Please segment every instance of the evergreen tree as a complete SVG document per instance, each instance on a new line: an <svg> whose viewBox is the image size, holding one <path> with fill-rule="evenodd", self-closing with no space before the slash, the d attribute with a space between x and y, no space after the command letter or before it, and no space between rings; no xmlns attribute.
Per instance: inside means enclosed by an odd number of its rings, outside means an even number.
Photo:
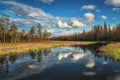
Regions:
<svg viewBox="0 0 120 80"><path fill-rule="evenodd" d="M38 24L38 29L37 33L38 37L38 41L40 41L42 38L42 28L40 24Z"/></svg>
<svg viewBox="0 0 120 80"><path fill-rule="evenodd" d="M34 41L35 37L35 34L36 30L34 26L32 26L30 30L30 40Z"/></svg>

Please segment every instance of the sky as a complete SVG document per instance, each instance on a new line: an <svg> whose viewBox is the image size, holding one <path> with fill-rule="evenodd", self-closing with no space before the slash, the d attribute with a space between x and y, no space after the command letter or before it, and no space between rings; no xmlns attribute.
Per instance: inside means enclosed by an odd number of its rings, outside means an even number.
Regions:
<svg viewBox="0 0 120 80"><path fill-rule="evenodd" d="M10 24L14 22L18 27L19 30L25 29L27 32L33 26L37 26L38 23L40 23L43 29L47 29L47 31L52 33L52 36L69 35L69 34L78 33L82 32L84 28L84 30L88 31L92 29L94 25L100 24L103 25L105 21L106 22L111 25L111 28L115 25L119 23L120 23L120 0L0 0L0 16L1 18L2 14L7 14L10 19Z"/></svg>

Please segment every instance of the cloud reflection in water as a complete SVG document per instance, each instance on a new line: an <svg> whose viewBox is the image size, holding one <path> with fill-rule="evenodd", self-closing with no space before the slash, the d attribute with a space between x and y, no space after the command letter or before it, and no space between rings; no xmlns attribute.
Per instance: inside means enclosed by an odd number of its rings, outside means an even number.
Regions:
<svg viewBox="0 0 120 80"><path fill-rule="evenodd" d="M74 50L75 49L71 49L71 51L67 48L66 50L65 46L63 51L60 50L62 50L61 48L57 48L56 50L56 48L51 50L51 53L49 50L49 54L51 54L46 56L46 57L40 59L42 59L41 62L37 62L37 59L36 58L38 57L34 57L34 59L28 58L29 57L28 55L24 55L24 57L18 57L18 59L14 62L16 63L9 65L11 66L10 69L12 66L12 70L8 73L11 73L4 79L15 80L21 78L30 76L31 75L39 73L46 69L51 67L52 66L56 64L69 63L74 63L79 62L81 65L81 62L83 62L86 64L83 66L91 68L94 66L95 66L94 58L90 58L93 57L91 53L82 53L84 52L80 50L76 51L76 49ZM96 74L92 72L93 73L87 72L88 73L84 72L83 74L88 75L92 75ZM40 54L44 55L44 52L43 52ZM17 66L20 65L19 67ZM37 56L37 54L35 55Z"/></svg>

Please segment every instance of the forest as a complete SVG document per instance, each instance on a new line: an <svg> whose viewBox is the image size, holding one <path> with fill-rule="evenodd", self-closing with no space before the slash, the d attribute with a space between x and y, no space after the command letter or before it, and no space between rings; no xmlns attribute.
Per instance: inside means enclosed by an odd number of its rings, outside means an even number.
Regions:
<svg viewBox="0 0 120 80"><path fill-rule="evenodd" d="M48 39L50 35L49 31L48 33L46 29L43 31L42 32L42 27L40 23L38 23L37 28L37 30L35 26L32 26L30 30L28 31L30 32L25 31L25 29L23 29L20 31L19 32L18 28L15 23L9 24L10 20L7 15L3 14L1 18L0 16L0 42L3 43L9 43L24 42L40 42L42 40L48 40Z"/></svg>
<svg viewBox="0 0 120 80"><path fill-rule="evenodd" d="M112 28L105 22L104 21L104 25L94 25L94 27L89 31L82 30L84 31L81 33L77 33L70 35L64 35L50 38L51 34L52 33L50 33L45 29L43 32L42 27L40 23L38 23L37 28L34 26L31 27L29 31L29 32L24 30L23 28L20 32L18 29L18 28L15 23L9 24L10 20L7 16L8 15L3 14L1 18L0 19L0 42L3 43L9 43L24 42L39 42L43 40L49 40L47 39L58 41L120 41L120 35L119 37L120 31L120 24L118 24Z"/></svg>
<svg viewBox="0 0 120 80"><path fill-rule="evenodd" d="M65 35L57 37L53 37L52 40L68 41L120 41L120 24L117 25L112 28L109 26L111 25L109 25L105 22L104 21L104 25L94 25L94 26L91 30L87 32L86 32L84 29L82 33L77 33L70 35Z"/></svg>

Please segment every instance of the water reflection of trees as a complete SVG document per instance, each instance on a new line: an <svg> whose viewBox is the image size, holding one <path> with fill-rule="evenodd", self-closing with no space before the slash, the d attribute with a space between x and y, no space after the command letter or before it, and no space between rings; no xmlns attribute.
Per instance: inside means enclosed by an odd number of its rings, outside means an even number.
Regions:
<svg viewBox="0 0 120 80"><path fill-rule="evenodd" d="M9 58L11 63L14 64L14 63L18 57L18 55L10 55Z"/></svg>
<svg viewBox="0 0 120 80"><path fill-rule="evenodd" d="M9 71L9 64L8 64L10 61L10 64L14 64L17 59L20 55L11 55L7 56L0 56L0 79L7 76ZM36 58L38 62L42 62L40 61L44 58L41 57L46 56L48 56L51 51L50 49L44 49L46 50L41 50L37 52L29 52L29 53L22 56L25 56L30 55L31 59L35 59ZM22 54L21 53L21 55L22 55Z"/></svg>
<svg viewBox="0 0 120 80"><path fill-rule="evenodd" d="M43 56L48 56L51 51L51 49L43 49L45 50L41 50L37 52L37 58L38 60L36 61L41 62Z"/></svg>
<svg viewBox="0 0 120 80"><path fill-rule="evenodd" d="M13 65L14 63L18 57L18 55L10 55L8 56L0 56L0 77L4 77L7 76L7 75L9 71L9 64L7 63L11 62Z"/></svg>
<svg viewBox="0 0 120 80"><path fill-rule="evenodd" d="M50 49L43 49L45 50L41 50L36 52L29 52L28 54L30 55L31 59L33 59L37 58L37 61L40 62L41 62L43 56L48 56L51 51Z"/></svg>
<svg viewBox="0 0 120 80"><path fill-rule="evenodd" d="M38 51L37 54L38 59L36 60L39 62L41 62L42 58L42 51Z"/></svg>
<svg viewBox="0 0 120 80"><path fill-rule="evenodd" d="M0 78L7 76L9 70L8 69L9 65L8 64L8 60L6 56L0 56Z"/></svg>
<svg viewBox="0 0 120 80"><path fill-rule="evenodd" d="M81 46L82 49L91 51L91 53L95 54L93 55L98 55L99 51L100 53L99 48L101 47L108 44L109 43L99 43L97 44L85 45Z"/></svg>
<svg viewBox="0 0 120 80"><path fill-rule="evenodd" d="M34 59L36 55L35 53L37 52L29 52L29 54L32 60L33 59Z"/></svg>
<svg viewBox="0 0 120 80"><path fill-rule="evenodd" d="M44 56L48 56L51 51L50 49L44 49L43 52Z"/></svg>
<svg viewBox="0 0 120 80"><path fill-rule="evenodd" d="M1 56L0 59L0 65L3 65L6 61L6 56Z"/></svg>
<svg viewBox="0 0 120 80"><path fill-rule="evenodd" d="M99 49L99 48L108 44L110 43L99 43L97 44L86 45L78 46L81 48L85 51L88 50L93 54L94 54L95 57L99 58L104 57L104 58L106 61L110 58L111 59L115 62L120 62L120 59L116 59L116 56L104 53L100 52ZM75 47L79 47L77 46L79 45L75 45Z"/></svg>

